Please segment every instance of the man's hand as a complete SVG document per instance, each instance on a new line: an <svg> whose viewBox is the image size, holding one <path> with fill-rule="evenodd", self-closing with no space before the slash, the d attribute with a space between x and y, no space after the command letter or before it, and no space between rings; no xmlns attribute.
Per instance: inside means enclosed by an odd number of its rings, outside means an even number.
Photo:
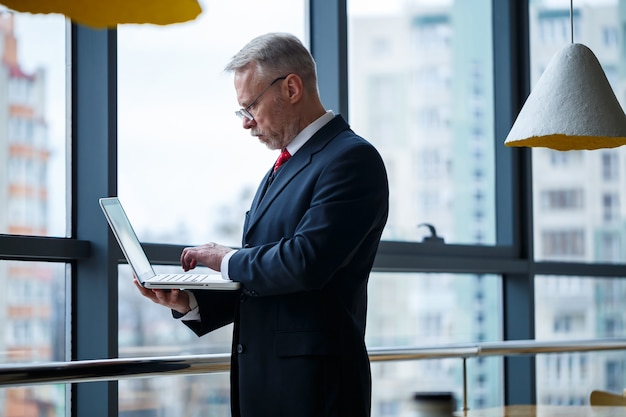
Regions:
<svg viewBox="0 0 626 417"><path fill-rule="evenodd" d="M198 264L202 264L216 271L221 271L221 262L225 255L234 249L211 242L197 247L188 247L183 250L181 256L181 265L184 271L188 271L195 268Z"/></svg>
<svg viewBox="0 0 626 417"><path fill-rule="evenodd" d="M189 302L189 296L186 291L177 289L166 290L160 289L150 289L142 286L135 277L133 282L143 296L151 300L155 303L165 306L184 315L190 311Z"/></svg>

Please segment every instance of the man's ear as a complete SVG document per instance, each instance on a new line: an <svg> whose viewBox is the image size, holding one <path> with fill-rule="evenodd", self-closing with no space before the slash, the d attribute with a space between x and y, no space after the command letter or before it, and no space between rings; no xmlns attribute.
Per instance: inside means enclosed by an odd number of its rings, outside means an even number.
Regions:
<svg viewBox="0 0 626 417"><path fill-rule="evenodd" d="M296 74L289 74L285 81L286 86L288 95L287 98L290 103L296 103L302 99L303 93L303 82L300 76Z"/></svg>

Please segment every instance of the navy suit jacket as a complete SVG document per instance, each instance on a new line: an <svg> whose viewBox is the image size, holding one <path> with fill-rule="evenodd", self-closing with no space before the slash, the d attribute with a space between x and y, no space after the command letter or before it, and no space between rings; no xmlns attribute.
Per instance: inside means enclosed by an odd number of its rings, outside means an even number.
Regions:
<svg viewBox="0 0 626 417"><path fill-rule="evenodd" d="M352 131L341 116L336 116L316 133L280 168L271 185L267 186L269 171L261 184L245 219L242 246L229 260L229 276L243 285L239 292L196 291L201 317L201 322L184 322L199 336L234 321L233 347L231 365L231 403L233 416L276 417L369 416L371 405L371 378L368 355L364 341L366 317L368 279L388 213L388 181L383 161L374 147Z"/></svg>

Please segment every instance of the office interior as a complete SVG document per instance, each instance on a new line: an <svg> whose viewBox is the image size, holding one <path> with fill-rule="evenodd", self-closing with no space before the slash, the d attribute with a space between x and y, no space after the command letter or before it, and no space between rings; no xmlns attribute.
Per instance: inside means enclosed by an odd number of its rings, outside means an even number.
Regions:
<svg viewBox="0 0 626 417"><path fill-rule="evenodd" d="M229 57L254 36L271 31L290 31L303 39L317 61L321 97L326 107L345 116L352 128L379 148L389 171L391 212L370 280L367 348L438 347L508 341L568 341L617 339L625 336L626 152L621 148L561 152L543 148L509 148L503 143L530 91L553 55L573 38L594 50L621 105L626 103L625 0L575 0L540 0L405 0L378 2L359 0L289 0L221 2L206 1L199 19L174 25L122 25L106 31L68 22L63 16L2 12L0 19L3 61L0 67L0 167L0 281L1 349L3 364L229 353L229 327L199 340L162 309L137 296L130 272L98 206L99 197L120 196L151 261L163 271L176 270L182 247L214 240L237 247L244 214L257 184L276 157L244 132L233 112L238 108L231 77L222 70ZM0 414L62 416L129 416L229 415L228 372L78 383L1 386ZM619 392L626 387L626 353L614 351L475 357L467 360L467 402L470 410L509 404L586 404L593 388ZM373 362L372 416L410 416L412 392L452 391L459 402L463 393L462 361L457 358Z"/></svg>

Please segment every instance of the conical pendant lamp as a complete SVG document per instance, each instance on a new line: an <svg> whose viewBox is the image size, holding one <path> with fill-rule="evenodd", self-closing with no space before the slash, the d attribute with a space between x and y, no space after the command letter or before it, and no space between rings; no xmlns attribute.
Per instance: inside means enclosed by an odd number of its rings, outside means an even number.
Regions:
<svg viewBox="0 0 626 417"><path fill-rule="evenodd" d="M505 141L505 146L545 147L561 151L606 148L612 148L626 144L626 116L609 84L605 74L598 60L591 50L583 44L572 43L558 52L552 59L526 101Z"/></svg>
<svg viewBox="0 0 626 417"><path fill-rule="evenodd" d="M197 0L3 0L2 4L15 11L38 14L59 13L78 23L95 28L110 28L124 23L166 25L193 20L203 11Z"/></svg>

